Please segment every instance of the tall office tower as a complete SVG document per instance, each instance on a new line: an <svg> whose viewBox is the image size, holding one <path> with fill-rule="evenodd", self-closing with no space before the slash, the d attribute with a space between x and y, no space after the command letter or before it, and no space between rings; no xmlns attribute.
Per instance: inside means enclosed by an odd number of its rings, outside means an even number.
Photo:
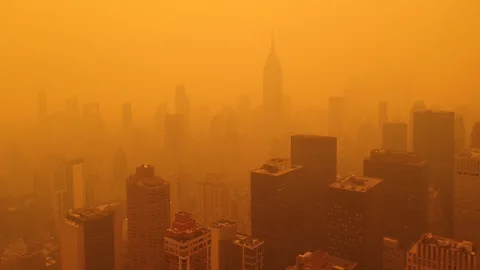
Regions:
<svg viewBox="0 0 480 270"><path fill-rule="evenodd" d="M215 174L208 174L205 180L199 183L200 191L200 195L201 217L201 221L202 225L206 227L210 226L213 222L218 220L228 218L230 215L230 198L229 194L228 189L225 183L221 181L219 176Z"/></svg>
<svg viewBox="0 0 480 270"><path fill-rule="evenodd" d="M398 152L407 152L408 140L407 142L408 136L408 126L406 123L398 122L392 122L390 123L386 123L383 125L382 144L381 148L385 150L393 151Z"/></svg>
<svg viewBox="0 0 480 270"><path fill-rule="evenodd" d="M410 113L409 127L408 138L409 146L408 151L414 151L414 113L416 112L420 112L426 110L427 108L423 100L417 100L412 106Z"/></svg>
<svg viewBox="0 0 480 270"><path fill-rule="evenodd" d="M313 252L307 252L303 254L297 255L296 260L296 264L293 266L287 267L286 270L352 270L357 269L357 263L349 261L339 257L331 256L326 252L320 251L318 250Z"/></svg>
<svg viewBox="0 0 480 270"><path fill-rule="evenodd" d="M472 129L471 138L471 143L470 147L480 149L480 122L475 122Z"/></svg>
<svg viewBox="0 0 480 270"><path fill-rule="evenodd" d="M124 198L126 196L125 192L125 179L127 179L128 175L128 166L126 153L120 147L115 154L113 161L113 178L112 187L115 191L116 195L120 198Z"/></svg>
<svg viewBox="0 0 480 270"><path fill-rule="evenodd" d="M459 153L465 148L466 140L466 134L464 120L463 116L459 115L456 115L455 119L454 128L454 151L455 155Z"/></svg>
<svg viewBox="0 0 480 270"><path fill-rule="evenodd" d="M468 148L470 149L465 149L456 156L455 165L456 172L454 200L455 206L454 239L464 239L476 243L480 243L480 199L477 192L480 188L480 149Z"/></svg>
<svg viewBox="0 0 480 270"><path fill-rule="evenodd" d="M273 135L277 135L281 130L283 123L283 82L282 67L278 56L275 50L275 45L273 35L272 38L270 51L265 63L263 77L263 103L264 117L266 131Z"/></svg>
<svg viewBox="0 0 480 270"><path fill-rule="evenodd" d="M264 270L264 261L265 257L264 252L264 241L245 235L237 234L236 239L233 244L236 249L236 256L235 256L240 263L236 269L249 270Z"/></svg>
<svg viewBox="0 0 480 270"><path fill-rule="evenodd" d="M383 237L383 261L382 270L405 270L406 250L400 247L400 242L396 239L391 238L387 237Z"/></svg>
<svg viewBox="0 0 480 270"><path fill-rule="evenodd" d="M0 269L5 270L47 270L46 265L46 259L41 249L44 246L30 245L26 244L23 240L18 240L12 244L0 253L1 256Z"/></svg>
<svg viewBox="0 0 480 270"><path fill-rule="evenodd" d="M303 227L298 230L304 232L304 245L302 250L314 250L318 249L320 244L324 243L325 233L325 228L326 206L325 197L328 186L336 180L337 170L337 138L333 137L306 135L295 135L291 137L291 152L292 164L299 165L303 167L304 178L306 182L302 189L303 205L296 211L305 211L302 218L303 222L297 225Z"/></svg>
<svg viewBox="0 0 480 270"><path fill-rule="evenodd" d="M235 248L233 243L236 239L237 235L237 226L236 222L231 220L222 219L216 221L210 225L211 235L211 270L220 270L239 269L238 261L236 261L234 256L235 252Z"/></svg>
<svg viewBox="0 0 480 270"><path fill-rule="evenodd" d="M471 242L463 241L459 241L427 233L421 236L421 237L410 249L407 254L407 263L406 270L425 269L439 270L450 269L475 270L477 269L477 260L475 252L475 247Z"/></svg>
<svg viewBox="0 0 480 270"><path fill-rule="evenodd" d="M414 113L414 151L426 159L429 165L429 184L437 191L443 217L435 224L431 224L431 230L433 233L440 232L444 232L440 235L453 236L453 212L454 172L454 121L455 115L451 112L436 112L429 110L424 111L419 111Z"/></svg>
<svg viewBox="0 0 480 270"><path fill-rule="evenodd" d="M143 165L136 168L136 173L131 176L127 179L127 190L126 194L127 204L128 236L128 249L132 266L132 270L161 270L165 269L165 260L163 256L164 250L163 239L165 232L170 226L170 195L169 184L160 177L155 176L154 167L147 165Z"/></svg>
<svg viewBox="0 0 480 270"><path fill-rule="evenodd" d="M126 243L123 238L124 234L124 227L126 227L124 223L126 218L126 213L125 204L116 202L107 204L97 206L98 209L107 214L113 216L113 223L114 245L115 270L124 270L124 256L126 249Z"/></svg>
<svg viewBox="0 0 480 270"><path fill-rule="evenodd" d="M250 197L250 193L246 191L240 191L235 194L232 199L231 210L231 215L233 219L237 221L237 230L241 233L247 235L251 235L251 210Z"/></svg>
<svg viewBox="0 0 480 270"><path fill-rule="evenodd" d="M291 261L299 252L303 245L304 237L303 233L299 228L299 220L303 220L305 217L302 213L301 204L304 198L302 187L304 186L303 179L303 171L301 166L292 165L288 159L277 158L269 161L260 168L251 172L251 231L253 237L261 239L265 241L265 252L267 255L265 261L265 269L282 269L289 265Z"/></svg>
<svg viewBox="0 0 480 270"><path fill-rule="evenodd" d="M56 199L55 204L57 220L62 221L64 217L70 209L76 209L85 207L86 199L86 187L84 171L84 161L80 158L75 160L71 160L66 162L58 169L54 186Z"/></svg>
<svg viewBox="0 0 480 270"><path fill-rule="evenodd" d="M382 102L379 102L378 113L378 129L381 130L384 124L388 123L388 102L384 101L380 101Z"/></svg>
<svg viewBox="0 0 480 270"><path fill-rule="evenodd" d="M133 126L133 116L132 107L130 103L124 103L122 107L122 122L124 129L131 129Z"/></svg>
<svg viewBox="0 0 480 270"><path fill-rule="evenodd" d="M384 215L386 223L382 225L383 236L392 237L399 240L401 244L401 248L405 250L419 238L428 228L428 178L427 163L417 153L397 152L376 149L371 151L370 156L364 159L364 176L369 177L383 179L384 192L386 192L385 211Z"/></svg>
<svg viewBox="0 0 480 270"><path fill-rule="evenodd" d="M211 268L210 258L211 244L211 234L209 230L199 225L195 220L191 218L191 214L186 212L180 212L175 215L175 219L170 228L167 229L164 239L166 265L168 270L210 270Z"/></svg>
<svg viewBox="0 0 480 270"><path fill-rule="evenodd" d="M329 97L328 114L328 135L335 137L342 137L344 134L345 109L346 111L345 104L345 97Z"/></svg>
<svg viewBox="0 0 480 270"><path fill-rule="evenodd" d="M385 192L382 180L373 178L349 176L330 185L330 189L327 196L329 204L328 211L327 239L328 253L335 256L358 262L358 269L381 269L382 260L383 240L382 224L383 216L382 208L385 202Z"/></svg>
<svg viewBox="0 0 480 270"><path fill-rule="evenodd" d="M180 114L167 114L165 120L165 133L164 142L165 150L170 159L172 163L171 165L175 167L179 167L185 154L186 134L185 117Z"/></svg>
<svg viewBox="0 0 480 270"><path fill-rule="evenodd" d="M38 94L38 114L39 120L43 122L44 120L45 122L48 111L47 113L47 95L46 90L40 90Z"/></svg>
<svg viewBox="0 0 480 270"><path fill-rule="evenodd" d="M62 270L115 270L114 233L114 221L113 216L94 208L81 208L83 209L70 210L65 219L60 229L61 254Z"/></svg>

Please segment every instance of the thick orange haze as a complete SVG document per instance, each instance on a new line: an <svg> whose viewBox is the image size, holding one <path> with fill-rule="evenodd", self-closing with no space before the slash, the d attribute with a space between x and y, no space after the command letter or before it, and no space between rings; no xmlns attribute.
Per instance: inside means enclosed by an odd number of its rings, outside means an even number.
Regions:
<svg viewBox="0 0 480 270"><path fill-rule="evenodd" d="M120 117L120 103L132 101L136 114L150 117L158 103L171 101L174 85L184 83L195 105L207 104L216 107L234 102L238 95L246 93L252 97L254 104L260 104L263 64L269 49L271 32L274 27L277 50L284 66L285 94L291 97L295 108L313 105L325 106L328 95L341 94L346 86L364 105L379 99L388 99L393 109L409 106L414 99L422 98L431 103L439 103L451 106L460 103L479 105L480 95L480 0L278 0L129 0L0 0L0 121L34 118L36 111L36 92L43 87L49 91L51 110L61 109L65 98L76 95L81 102L99 101L106 117Z"/></svg>

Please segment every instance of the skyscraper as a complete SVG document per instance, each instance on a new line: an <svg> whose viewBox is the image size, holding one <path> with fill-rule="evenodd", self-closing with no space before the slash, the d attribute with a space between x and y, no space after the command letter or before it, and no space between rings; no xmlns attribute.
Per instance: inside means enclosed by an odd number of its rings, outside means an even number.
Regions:
<svg viewBox="0 0 480 270"><path fill-rule="evenodd" d="M122 123L124 128L127 129L131 129L133 125L133 118L132 107L130 103L124 103L122 107Z"/></svg>
<svg viewBox="0 0 480 270"><path fill-rule="evenodd" d="M330 189L328 193L328 204L329 202L327 221L327 245L328 253L334 256L339 257L358 262L358 269L381 269L383 244L383 236L382 227L384 199L385 194L382 180L373 178L349 176L330 185Z"/></svg>
<svg viewBox="0 0 480 270"><path fill-rule="evenodd" d="M60 229L61 253L62 270L115 270L114 233L114 221L112 215L93 208L83 208L69 211Z"/></svg>
<svg viewBox="0 0 480 270"><path fill-rule="evenodd" d="M406 152L408 147L408 127L406 123L398 122L392 122L383 124L382 143L381 148L385 150L399 152Z"/></svg>
<svg viewBox="0 0 480 270"><path fill-rule="evenodd" d="M301 201L303 200L302 185L303 175L301 166L292 165L290 160L277 158L269 161L260 168L251 172L251 228L252 236L265 241L265 253L269 255L265 257L265 269L282 269L288 266L304 244L304 239L303 231L298 227L300 222L304 217L301 213Z"/></svg>
<svg viewBox="0 0 480 270"><path fill-rule="evenodd" d="M200 190L201 210L201 219L202 225L206 227L210 226L213 222L218 220L228 218L230 215L230 202L229 204L230 198L228 189L225 183L221 181L218 175L212 174L208 174L206 179L199 183Z"/></svg>
<svg viewBox="0 0 480 270"><path fill-rule="evenodd" d="M364 159L363 174L367 177L383 179L384 192L386 192L386 198L384 206L385 210L384 216L386 222L382 225L383 232L383 236L391 237L399 240L401 247L404 251L412 244L426 231L428 231L428 174L426 161L416 153L396 152L375 149L371 151L370 156Z"/></svg>
<svg viewBox="0 0 480 270"><path fill-rule="evenodd" d="M383 125L388 122L388 103L385 101L381 101L380 103L379 101L378 114L378 129L382 130Z"/></svg>
<svg viewBox="0 0 480 270"><path fill-rule="evenodd" d="M302 193L302 206L297 211L302 212L302 223L298 224L299 230L304 233L304 237L302 250L315 250L323 247L319 245L324 244L325 230L326 203L325 198L329 185L336 180L337 170L337 138L332 137L309 135L295 135L291 137L291 152L292 164L303 166L303 181L297 180L298 183L303 183L303 186L297 188Z"/></svg>
<svg viewBox="0 0 480 270"><path fill-rule="evenodd" d="M186 212L180 212L175 215L175 220L172 224L171 227L166 230L166 234L164 239L165 249L165 257L168 270L207 270L211 269L210 256L211 258L211 234L209 230L199 225L195 220L191 218L191 214Z"/></svg>
<svg viewBox="0 0 480 270"><path fill-rule="evenodd" d="M128 175L128 170L127 157L125 152L120 147L115 154L113 162L113 178L112 187L120 198L124 198L126 196L125 193L125 179L127 179Z"/></svg>
<svg viewBox="0 0 480 270"><path fill-rule="evenodd" d="M184 127L186 131L190 130L191 111L189 98L188 98L185 87L184 85L178 85L175 89L175 114L182 115L184 123Z"/></svg>
<svg viewBox="0 0 480 270"><path fill-rule="evenodd" d="M237 233L236 240L232 242L235 248L236 258L240 258L239 259L240 264L235 269L250 270L264 270L264 261L265 257L264 252L264 241L246 235L238 234Z"/></svg>
<svg viewBox="0 0 480 270"><path fill-rule="evenodd" d="M444 237L434 235L430 233L426 233L411 247L407 254L407 265L405 269L409 270L420 269L430 269L435 270L452 269L473 270L477 270L477 261L475 247L472 242L460 241Z"/></svg>
<svg viewBox="0 0 480 270"><path fill-rule="evenodd" d="M476 243L480 243L480 199L478 195L478 190L480 190L480 149L469 148L464 150L457 154L455 161L455 170L456 174L455 179L455 189L454 198L455 208L454 231L454 239L464 239Z"/></svg>
<svg viewBox="0 0 480 270"><path fill-rule="evenodd" d="M124 223L126 215L125 203L114 202L112 203L104 204L96 207L101 211L107 214L112 216L113 220L114 247L115 266L115 270L124 270L124 254L126 247L125 242L123 238L124 233Z"/></svg>
<svg viewBox="0 0 480 270"><path fill-rule="evenodd" d="M84 171L84 161L81 159L76 159L68 161L61 165L56 174L56 178L54 187L56 199L55 203L56 213L58 220L62 221L65 215L72 209L76 209L85 207L86 199L86 187Z"/></svg>
<svg viewBox="0 0 480 270"><path fill-rule="evenodd" d="M128 231L128 248L132 270L161 270L165 269L164 248L163 239L166 229L170 227L170 195L169 184L160 177L155 176L154 167L147 165L143 165L136 168L136 173L130 176L126 181L127 189L127 209Z"/></svg>
<svg viewBox="0 0 480 270"><path fill-rule="evenodd" d="M480 122L475 122L472 129L471 138L471 143L470 147L480 149Z"/></svg>
<svg viewBox="0 0 480 270"><path fill-rule="evenodd" d="M408 140L409 144L408 151L414 151L414 113L416 112L420 112L427 109L424 101L422 100L417 100L412 106L412 107L410 111L409 130L408 135Z"/></svg>
<svg viewBox="0 0 480 270"><path fill-rule="evenodd" d="M454 121L455 115L451 112L425 110L423 111L418 111L414 113L414 151L426 159L429 165L429 183L438 193L440 203L443 216L437 224L431 224L431 232L449 237L453 235L453 211L454 171Z"/></svg>
<svg viewBox="0 0 480 270"><path fill-rule="evenodd" d="M270 51L264 67L263 88L263 102L266 130L275 135L279 132L282 126L283 122L283 83L282 66L275 50L275 45L273 35L272 37Z"/></svg>

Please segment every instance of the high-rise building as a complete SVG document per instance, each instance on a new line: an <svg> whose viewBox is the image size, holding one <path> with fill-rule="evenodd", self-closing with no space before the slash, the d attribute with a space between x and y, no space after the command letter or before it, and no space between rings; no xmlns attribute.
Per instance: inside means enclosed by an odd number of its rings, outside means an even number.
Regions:
<svg viewBox="0 0 480 270"><path fill-rule="evenodd" d="M113 216L98 209L92 208L84 208L82 209L70 210L65 219L60 229L61 253L62 270L115 270L114 233L114 221Z"/></svg>
<svg viewBox="0 0 480 270"><path fill-rule="evenodd" d="M409 144L408 151L414 151L414 138L413 140L414 134L414 113L423 111L427 108L424 101L422 100L417 100L412 106L410 113L409 125L408 140Z"/></svg>
<svg viewBox="0 0 480 270"><path fill-rule="evenodd" d="M342 137L344 134L344 130L345 112L346 108L345 107L345 97L329 97L328 114L328 135L335 137Z"/></svg>
<svg viewBox="0 0 480 270"><path fill-rule="evenodd" d="M430 224L431 232L449 237L453 235L453 212L454 172L454 121L455 115L451 112L425 110L423 111L418 111L414 113L414 151L426 159L429 165L429 184L437 191L441 209L438 213L444 216L439 218L437 222Z"/></svg>
<svg viewBox="0 0 480 270"><path fill-rule="evenodd" d="M175 221L172 223L171 227L166 230L166 234L164 238L165 252L165 257L168 270L207 270L211 269L211 265L210 261L211 255L211 234L209 230L203 227L193 219L191 218L191 214L186 212L180 212L175 215Z"/></svg>
<svg viewBox="0 0 480 270"><path fill-rule="evenodd" d="M405 270L406 250L401 248L400 242L396 239L391 238L387 237L384 237L383 242L383 261L382 270Z"/></svg>
<svg viewBox="0 0 480 270"><path fill-rule="evenodd" d="M385 221L382 227L384 236L392 237L399 240L404 250L417 241L420 236L428 229L428 174L426 161L416 153L396 152L375 149L371 151L370 156L364 160L363 175L367 177L378 178L383 180L384 192L386 192L385 211L384 215Z"/></svg>
<svg viewBox="0 0 480 270"><path fill-rule="evenodd" d="M84 171L84 161L80 158L75 160L67 161L58 169L56 176L56 182L54 186L56 197L55 206L58 220L63 221L64 216L72 209L77 209L85 207L86 203L86 187Z"/></svg>
<svg viewBox="0 0 480 270"><path fill-rule="evenodd" d="M112 203L104 204L96 207L100 210L109 215L113 216L113 223L114 245L115 266L115 270L124 270L124 253L126 249L126 243L123 238L124 238L124 223L126 218L126 214L125 203L114 202Z"/></svg>
<svg viewBox="0 0 480 270"><path fill-rule="evenodd" d="M237 221L237 228L238 232L247 235L251 235L251 214L250 193L246 191L239 191L235 193L232 199L231 210L231 215L233 219Z"/></svg>
<svg viewBox="0 0 480 270"><path fill-rule="evenodd" d="M331 256L326 252L320 251L318 250L313 252L307 252L303 254L297 255L296 260L296 264L293 266L287 267L286 270L352 270L356 269L357 263L349 261L339 257Z"/></svg>
<svg viewBox="0 0 480 270"><path fill-rule="evenodd" d="M201 203L200 201L201 211L201 221L202 225L206 227L210 226L213 222L218 220L228 218L230 215L230 202L229 204L230 198L228 189L225 183L221 181L219 176L215 174L208 174L205 180L199 183L200 191L200 195Z"/></svg>
<svg viewBox="0 0 480 270"><path fill-rule="evenodd" d="M328 253L334 256L339 257L358 262L358 269L381 269L383 244L383 234L382 230L383 211L385 191L383 185L382 180L373 178L349 176L330 185L330 189L328 193L328 200L329 204L327 222L327 245Z"/></svg>
<svg viewBox="0 0 480 270"><path fill-rule="evenodd" d="M378 129L382 130L383 125L387 123L388 121L388 102L384 101L380 101L382 102L379 102L378 113Z"/></svg>
<svg viewBox="0 0 480 270"><path fill-rule="evenodd" d="M132 270L161 270L165 269L164 247L163 240L166 231L170 226L170 195L169 184L160 177L155 176L155 172L153 167L148 165L143 165L136 168L136 173L130 176L126 181L127 189L126 195L127 201L128 239L129 260L132 266Z"/></svg>
<svg viewBox="0 0 480 270"><path fill-rule="evenodd" d="M218 220L211 225L211 270L228 270L232 269L255 270L262 270L264 262L263 241L251 237L237 232L236 222L229 220Z"/></svg>
<svg viewBox="0 0 480 270"><path fill-rule="evenodd" d="M269 255L265 257L265 269L282 269L288 266L304 244L303 232L299 228L299 220L303 220L304 216L301 213L301 203L303 199L302 186L304 187L302 167L291 164L290 160L278 158L269 161L260 168L251 172L251 230L252 236L265 241L265 253Z"/></svg>
<svg viewBox="0 0 480 270"><path fill-rule="evenodd" d="M461 115L456 115L455 119L454 134L454 153L457 154L465 148L466 140L466 132L465 128L464 117Z"/></svg>
<svg viewBox="0 0 480 270"><path fill-rule="evenodd" d="M235 251L237 255L235 257L239 259L240 264L234 269L251 270L264 270L264 257L265 259L264 250L264 241L247 236L248 235L237 234L236 239L233 244L236 249Z"/></svg>
<svg viewBox="0 0 480 270"><path fill-rule="evenodd" d="M5 270L47 270L46 265L46 260L45 256L42 252L41 247L34 245L30 245L26 244L23 240L18 240L12 244L3 251L2 249L3 254L1 254L0 269Z"/></svg>
<svg viewBox="0 0 480 270"><path fill-rule="evenodd" d="M454 236L455 239L464 239L476 243L480 243L480 199L477 192L480 188L480 149L469 148L462 151L456 156L455 168L456 170L454 199L455 207Z"/></svg>
<svg viewBox="0 0 480 270"><path fill-rule="evenodd" d="M337 170L337 138L333 137L308 135L295 135L291 137L291 152L292 164L298 165L302 166L304 183L302 187L302 206L297 211L302 213L302 223L298 225L300 231L304 233L304 237L302 250L315 250L321 248L320 244L324 243L325 233L325 225L326 207L325 196L330 184L336 180Z"/></svg>
<svg viewBox="0 0 480 270"><path fill-rule="evenodd" d="M112 186L116 191L117 197L118 195L121 199L125 197L125 179L127 179L128 175L128 166L126 153L122 149L118 149L116 153L115 154L113 161L113 181Z"/></svg>
<svg viewBox="0 0 480 270"><path fill-rule="evenodd" d="M407 140L408 138L408 127L406 123L398 122L392 122L383 124L382 144L381 148L387 150L391 151L406 152L408 144Z"/></svg>
<svg viewBox="0 0 480 270"><path fill-rule="evenodd" d="M274 40L272 35L270 51L264 67L263 82L263 106L265 119L265 126L269 132L274 134L280 130L282 126L284 118L283 117L283 81L282 68L279 57L276 52Z"/></svg>
<svg viewBox="0 0 480 270"><path fill-rule="evenodd" d="M435 235L428 233L421 236L421 237L410 249L407 254L407 263L406 270L427 269L437 270L452 269L473 270L477 269L477 260L475 251L475 247L472 242L460 241Z"/></svg>
<svg viewBox="0 0 480 270"><path fill-rule="evenodd" d="M480 122L475 122L472 129L471 138L471 143L470 147L473 148L480 149Z"/></svg>
<svg viewBox="0 0 480 270"><path fill-rule="evenodd" d="M132 107L130 103L124 103L122 107L122 122L123 126L125 129L129 129L132 128L133 124L133 116Z"/></svg>

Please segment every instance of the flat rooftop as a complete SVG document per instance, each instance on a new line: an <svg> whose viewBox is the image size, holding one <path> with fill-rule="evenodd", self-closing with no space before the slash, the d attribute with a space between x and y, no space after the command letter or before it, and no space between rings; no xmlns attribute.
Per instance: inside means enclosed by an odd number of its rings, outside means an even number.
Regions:
<svg viewBox="0 0 480 270"><path fill-rule="evenodd" d="M451 251L456 251L468 254L475 255L476 248L472 242L466 241L461 241L440 236L434 235L431 233L423 234L419 241L414 245L412 247L409 251L410 254L414 254L418 253L419 249L419 245L423 245L434 246L441 249L447 249Z"/></svg>
<svg viewBox="0 0 480 270"><path fill-rule="evenodd" d="M468 149L464 149L457 154L457 159L476 159L480 160L480 149L474 148L466 148Z"/></svg>
<svg viewBox="0 0 480 270"><path fill-rule="evenodd" d="M262 167L258 169L253 171L255 173L267 175L277 176L285 174L298 169L302 166L292 165L290 159L286 158L273 158L275 159L268 160Z"/></svg>
<svg viewBox="0 0 480 270"><path fill-rule="evenodd" d="M238 233L237 236L236 240L233 243L238 246L244 247L250 249L255 249L264 244L264 241L254 238L253 237Z"/></svg>
<svg viewBox="0 0 480 270"><path fill-rule="evenodd" d="M232 227L236 227L237 225L236 221L232 220L231 220L221 219L223 220L218 220L211 224L211 227L214 228L222 228L226 227L230 228Z"/></svg>
<svg viewBox="0 0 480 270"><path fill-rule="evenodd" d="M70 210L65 219L68 221L76 223L83 223L91 220L100 219L106 216L108 216L108 214L104 212L97 208L82 208L80 209Z"/></svg>
<svg viewBox="0 0 480 270"><path fill-rule="evenodd" d="M344 190L356 192L366 192L370 190L374 187L381 183L382 181L381 179L365 177L361 176L357 176L351 175L353 176L348 176L338 181L331 184L330 185L331 188L343 189Z"/></svg>
<svg viewBox="0 0 480 270"><path fill-rule="evenodd" d="M423 166L427 164L427 163L419 154L411 152L405 152L393 151L381 149L374 149L370 152L370 156L366 157L365 160L369 160L374 161L388 163L400 163L410 165L419 166Z"/></svg>
<svg viewBox="0 0 480 270"><path fill-rule="evenodd" d="M336 140L337 138L332 136L328 136L311 134L296 134L291 136L292 139L298 138L297 139L320 140Z"/></svg>

